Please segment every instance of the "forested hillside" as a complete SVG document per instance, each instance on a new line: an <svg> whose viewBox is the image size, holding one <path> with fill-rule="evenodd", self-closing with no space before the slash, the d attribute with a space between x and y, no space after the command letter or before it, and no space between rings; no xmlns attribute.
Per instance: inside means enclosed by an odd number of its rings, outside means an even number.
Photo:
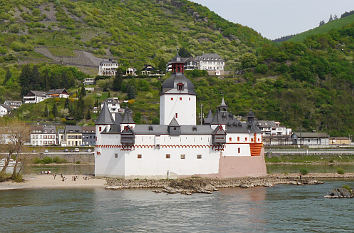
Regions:
<svg viewBox="0 0 354 233"><path fill-rule="evenodd" d="M85 66L90 64L75 58L80 55L76 51L84 51L90 53L87 60L97 57L115 57L122 65L133 65L140 69L145 64L150 63L156 66L162 61L166 61L175 54L177 47L188 47L191 53L195 55L206 53L217 52L228 60L228 67L235 67L240 56L246 52L251 51L258 45L266 41L259 34L250 28L229 22L200 5L184 0L103 0L86 1L82 0L75 1L67 0L0 0L0 57L0 64L8 63L41 62L45 61L59 63L64 62ZM72 57L72 59L55 59L59 57Z"/></svg>
<svg viewBox="0 0 354 233"><path fill-rule="evenodd" d="M0 0L0 100L11 99L21 99L21 95L31 89L68 88L73 98L68 102L52 100L33 106L25 105L12 114L23 120L53 120L69 123L92 124L96 116L91 109L109 96L117 96L122 100L129 99L128 106L134 110L134 119L139 123L158 123L159 93L161 83L168 75L162 79L142 77L136 78L124 78L120 75L115 78L98 80L95 93L85 93L80 82L87 76L78 69L86 71L92 67L87 62L96 58L111 57L116 58L124 69L129 66L140 68L147 62L157 66L162 65L175 55L177 47L184 48L194 55L206 52L216 52L225 59L230 75L223 77L211 77L202 72L188 72L187 75L195 84L198 97L198 107L203 104L204 112L215 109L223 95L233 114L245 115L251 108L259 119L277 120L296 130L312 130L329 132L332 136L339 135L346 136L354 133L353 107L354 103L354 67L353 63L354 35L354 24L339 25L326 32L309 36L298 42L271 43L249 28L228 22L204 7L184 0L97 0L93 1L45 0ZM71 64L70 68L64 64Z"/></svg>

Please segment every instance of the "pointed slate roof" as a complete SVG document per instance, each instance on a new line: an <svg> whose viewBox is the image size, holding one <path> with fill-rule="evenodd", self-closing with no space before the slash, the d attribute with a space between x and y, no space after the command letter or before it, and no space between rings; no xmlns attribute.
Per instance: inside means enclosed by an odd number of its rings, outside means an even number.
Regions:
<svg viewBox="0 0 354 233"><path fill-rule="evenodd" d="M131 110L128 107L127 109L126 107L125 112L123 116L123 118L121 122L122 124L126 124L135 123L133 119Z"/></svg>
<svg viewBox="0 0 354 233"><path fill-rule="evenodd" d="M121 114L119 113L115 113L115 123L116 125L120 125L120 123L121 123L123 118Z"/></svg>
<svg viewBox="0 0 354 233"><path fill-rule="evenodd" d="M207 117L207 118L204 119L204 124L210 124L212 122L213 118L213 114L211 110L210 109Z"/></svg>
<svg viewBox="0 0 354 233"><path fill-rule="evenodd" d="M225 102L224 98L223 96L222 101L220 106L224 107L228 107L227 106Z"/></svg>
<svg viewBox="0 0 354 233"><path fill-rule="evenodd" d="M114 121L110 112L108 108L108 106L106 102L105 102L100 113L100 114L95 123L97 124L95 125L113 125L114 123Z"/></svg>
<svg viewBox="0 0 354 233"><path fill-rule="evenodd" d="M180 126L175 118L176 117L174 117L169 124L170 127L179 127Z"/></svg>

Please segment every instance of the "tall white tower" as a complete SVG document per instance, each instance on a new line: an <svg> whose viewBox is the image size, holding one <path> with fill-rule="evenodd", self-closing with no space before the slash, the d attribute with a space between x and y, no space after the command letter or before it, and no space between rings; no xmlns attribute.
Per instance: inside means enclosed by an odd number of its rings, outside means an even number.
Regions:
<svg viewBox="0 0 354 233"><path fill-rule="evenodd" d="M161 93L160 98L160 125L168 125L174 117L180 125L196 125L196 95L193 83L188 79L184 75L184 59L178 55L171 61L172 67L172 73L171 77L164 81L162 85Z"/></svg>

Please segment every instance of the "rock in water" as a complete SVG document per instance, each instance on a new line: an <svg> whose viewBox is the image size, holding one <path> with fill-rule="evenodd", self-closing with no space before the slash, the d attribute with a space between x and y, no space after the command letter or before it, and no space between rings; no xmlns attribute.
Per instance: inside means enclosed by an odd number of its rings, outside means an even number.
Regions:
<svg viewBox="0 0 354 233"><path fill-rule="evenodd" d="M333 190L327 195L323 197L328 198L353 198L354 196L353 192L354 191L343 188L337 188Z"/></svg>

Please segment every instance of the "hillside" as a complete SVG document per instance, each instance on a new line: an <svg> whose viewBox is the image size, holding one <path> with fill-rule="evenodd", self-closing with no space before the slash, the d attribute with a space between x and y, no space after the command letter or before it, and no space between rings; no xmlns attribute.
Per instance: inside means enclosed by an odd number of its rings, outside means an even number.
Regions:
<svg viewBox="0 0 354 233"><path fill-rule="evenodd" d="M199 55L205 52L217 52L227 60L229 69L235 67L240 56L246 52L253 51L255 46L267 41L252 29L226 21L206 8L186 0L96 0L92 1L50 0L0 0L0 65L19 63L33 63L44 62L73 65L89 73L94 74L100 58L113 57L126 66L134 66L140 70L144 64L150 63L156 66L162 61L166 61L174 55L177 47L186 47L193 55Z"/></svg>
<svg viewBox="0 0 354 233"><path fill-rule="evenodd" d="M146 0L58 1L35 0L18 2L14 0L6 1L0 0L0 16L1 22L0 47L0 99L21 99L21 94L32 88L47 90L51 88L68 88L72 97L68 103L57 100L49 100L36 106L24 105L12 114L18 118L29 121L46 120L65 123L92 124L96 116L92 109L109 96L117 96L122 100L129 100L128 106L134 110L134 118L137 123L158 123L159 93L161 83L168 75L162 79L142 77L134 78L115 78L99 80L95 88L95 92L82 94L81 80L88 76L74 67L68 67L64 64L71 64L88 73L97 57L113 57L126 67L130 65L139 68L146 62L155 65L164 64L176 54L176 47L185 47L194 55L204 52L217 52L226 59L227 69L234 71L227 77L210 77L199 71L186 73L195 85L198 98L198 107L203 104L205 112L216 107L224 95L232 113L245 115L251 108L259 119L276 120L295 130L313 130L327 132L334 136L347 136L354 133L353 107L354 103L354 24L339 26L327 32L309 36L300 42L270 43L249 28L228 22L200 5L183 0L159 1Z"/></svg>
<svg viewBox="0 0 354 233"><path fill-rule="evenodd" d="M324 24L320 26L310 30L306 31L302 33L297 34L290 38L288 41L296 42L300 42L304 41L307 37L314 35L327 33L331 30L340 28L346 25L354 23L354 14L347 16Z"/></svg>

